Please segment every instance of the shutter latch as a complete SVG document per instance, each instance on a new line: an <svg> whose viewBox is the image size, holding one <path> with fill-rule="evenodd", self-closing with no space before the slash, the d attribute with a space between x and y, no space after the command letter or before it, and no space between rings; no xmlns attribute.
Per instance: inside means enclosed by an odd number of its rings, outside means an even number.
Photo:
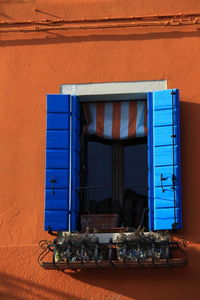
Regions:
<svg viewBox="0 0 200 300"><path fill-rule="evenodd" d="M54 175L51 180L52 188L52 192L53 196L55 193L54 188L55 190L55 185L56 181Z"/></svg>
<svg viewBox="0 0 200 300"><path fill-rule="evenodd" d="M163 176L162 172L160 175L161 186L163 194L165 191L164 187L163 186L163 181L167 180L167 177L163 177Z"/></svg>

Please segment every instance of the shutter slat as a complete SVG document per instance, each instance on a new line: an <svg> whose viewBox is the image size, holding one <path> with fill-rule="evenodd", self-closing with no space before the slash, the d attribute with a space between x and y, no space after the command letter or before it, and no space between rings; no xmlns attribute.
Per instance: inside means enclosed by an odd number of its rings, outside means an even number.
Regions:
<svg viewBox="0 0 200 300"><path fill-rule="evenodd" d="M47 116L47 130L53 130L57 129L64 130L69 129L69 114L67 113L48 113Z"/></svg>
<svg viewBox="0 0 200 300"><path fill-rule="evenodd" d="M48 95L47 98L47 113L69 113L70 109L70 95Z"/></svg>
<svg viewBox="0 0 200 300"><path fill-rule="evenodd" d="M172 137L172 127L170 126L162 126L160 127L154 127L153 134L157 136L156 140L155 141L155 146L159 146L166 145L164 146L172 145L173 142ZM174 139L174 143L177 144L177 126L174 126L174 132L176 136Z"/></svg>
<svg viewBox="0 0 200 300"><path fill-rule="evenodd" d="M172 159L173 155L173 151L174 153L174 164L177 164L178 162L178 154L177 152L178 148L176 144L173 148L173 146L166 146L156 147L154 144L154 166L162 166L173 165Z"/></svg>
<svg viewBox="0 0 200 300"><path fill-rule="evenodd" d="M61 209L62 210L68 210L68 204L69 190L67 189L55 189L53 194L51 189L47 189L46 192L46 196L48 200L46 203L46 209L49 210L53 210L53 209L57 210Z"/></svg>
<svg viewBox="0 0 200 300"><path fill-rule="evenodd" d="M50 149L52 150L47 149L46 154L46 166L48 169L52 168L61 169L65 168L69 168L69 150L65 150L57 149L56 150L57 146L56 144L55 149ZM67 134L66 137L67 139Z"/></svg>
<svg viewBox="0 0 200 300"><path fill-rule="evenodd" d="M154 117L154 126L162 126L173 125L171 124L177 125L177 114L176 110L174 110L173 121L172 118L172 109L162 110L156 110L154 109L155 114Z"/></svg>
<svg viewBox="0 0 200 300"><path fill-rule="evenodd" d="M165 185L164 190L165 197L163 197L163 193L161 188L159 187L155 187L155 194L156 196L154 200L154 207L155 209L160 208L169 208L174 207L174 192L172 188L172 186L166 186ZM176 187L176 199L178 199L179 195L180 192L178 187Z"/></svg>
<svg viewBox="0 0 200 300"><path fill-rule="evenodd" d="M45 210L45 230L49 230L60 231L67 230L66 223L67 225L69 221L69 214L67 210Z"/></svg>
<svg viewBox="0 0 200 300"><path fill-rule="evenodd" d="M68 148L69 146L69 130L65 130L61 131L56 130L52 131L48 130L47 133L47 148L54 148L56 144L57 149L58 148Z"/></svg>

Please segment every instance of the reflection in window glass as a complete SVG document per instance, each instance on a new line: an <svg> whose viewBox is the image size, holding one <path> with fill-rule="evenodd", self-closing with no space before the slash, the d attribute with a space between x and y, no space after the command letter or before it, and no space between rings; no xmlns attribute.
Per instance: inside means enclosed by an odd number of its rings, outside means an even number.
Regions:
<svg viewBox="0 0 200 300"><path fill-rule="evenodd" d="M147 162L147 144L141 144L139 145L133 145L124 147L124 184L125 188L128 188L133 190L138 193L143 195L147 195L148 178L147 169L148 171Z"/></svg>
<svg viewBox="0 0 200 300"><path fill-rule="evenodd" d="M89 213L107 213L111 212L112 186L112 146L103 144L100 142L89 141L87 147L88 145L87 158L87 186L92 188L87 189L86 197L87 199L87 209Z"/></svg>
<svg viewBox="0 0 200 300"><path fill-rule="evenodd" d="M135 228L141 225L147 227L147 214L143 212L145 212L148 206L147 201L148 184L147 149L147 144L141 144L139 145L133 145L124 147L124 200L123 198L124 206L124 216L123 221L125 226L129 226Z"/></svg>

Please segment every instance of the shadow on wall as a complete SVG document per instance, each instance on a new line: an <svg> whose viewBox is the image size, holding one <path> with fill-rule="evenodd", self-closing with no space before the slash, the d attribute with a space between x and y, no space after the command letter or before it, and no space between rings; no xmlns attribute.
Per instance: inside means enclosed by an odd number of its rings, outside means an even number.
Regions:
<svg viewBox="0 0 200 300"><path fill-rule="evenodd" d="M200 159L200 141L199 137L200 123L200 104L197 103L181 102L181 123L181 166L182 188L183 210L183 228L182 233L184 238L196 243L200 242L200 224L199 213L200 209L199 192L199 181Z"/></svg>
<svg viewBox="0 0 200 300"><path fill-rule="evenodd" d="M114 34L109 32L109 31L105 34L100 33L96 32L96 34L88 32L88 35L84 35L84 30L82 35L76 35L76 32L74 33L66 31L68 35L62 34L55 32L45 32L45 36L37 38L32 38L32 34L36 35L36 32L30 33L26 36L26 39L23 38L23 34L21 39L15 39L7 40L2 38L0 47L11 46L16 46L37 45L54 44L75 43L101 41L114 41L121 42L119 41L138 40L147 40L168 39L172 39L191 38L200 36L200 32L199 28L195 28L190 31L177 31L179 30L174 31L145 33L139 33L127 34L127 32L123 32Z"/></svg>
<svg viewBox="0 0 200 300"><path fill-rule="evenodd" d="M194 247L188 249L189 257L189 265L182 268L167 269L119 270L86 270L75 273L69 272L64 273L60 271L46 271L29 263L26 268L22 268L19 276L14 268L15 276L4 273L0 273L0 299L5 300L9 299L14 300L25 300L36 299L46 300L50 299L59 300L124 300L132 299L139 300L179 300L198 299L199 291L200 265L200 246L198 251ZM38 273L36 277L31 275ZM26 280L27 276L29 276L30 280ZM16 256L17 260L19 260L19 256Z"/></svg>
<svg viewBox="0 0 200 300"><path fill-rule="evenodd" d="M47 300L51 299L68 300L80 300L83 299L72 295L70 295L66 292L51 288L29 280L23 279L20 278L15 276L4 273L0 273L0 299L3 300L9 299L14 300L25 300L34 299ZM52 282L51 286L56 285L55 282ZM29 274L31 273L31 269L27 270ZM49 279L47 282L49 283Z"/></svg>
<svg viewBox="0 0 200 300"><path fill-rule="evenodd" d="M84 283L114 292L115 294L119 295L119 299L124 299L123 296L129 299L144 300L186 300L191 299L195 300L199 299L199 289L200 267L200 247L196 248L192 248L188 249L189 260L189 264L186 266L172 269L168 268L164 269L156 269L116 270L106 270L88 271L84 270L78 273L71 273L70 276Z"/></svg>

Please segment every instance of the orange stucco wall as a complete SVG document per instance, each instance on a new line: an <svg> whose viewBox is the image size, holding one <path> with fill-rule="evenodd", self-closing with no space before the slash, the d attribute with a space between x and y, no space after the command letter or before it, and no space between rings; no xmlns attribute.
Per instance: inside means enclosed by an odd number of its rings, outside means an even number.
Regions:
<svg viewBox="0 0 200 300"><path fill-rule="evenodd" d="M200 218L199 179L200 161L199 157L200 145L199 133L200 125L200 77L199 73L200 57L200 25L180 27L154 27L90 31L66 31L51 33L1 34L0 49L0 204L0 278L1 284L0 299L67 299L71 300L94 299L122 300L199 299L200 285ZM184 227L180 234L192 243L188 246L189 264L182 269L115 271L89 271L63 273L58 271L45 271L35 262L39 253L38 241L48 236L43 230L45 139L45 105L47 93L59 93L59 84L77 83L152 80L167 79L169 88L179 88L181 96L181 127L182 159L183 207L183 221ZM59 18L74 19L74 18L121 17L140 15L186 13L200 12L200 2L196 0L158 0L106 0L54 0L50 1L38 0L0 0L0 20L19 20ZM40 9L43 13L35 12L34 8Z"/></svg>

